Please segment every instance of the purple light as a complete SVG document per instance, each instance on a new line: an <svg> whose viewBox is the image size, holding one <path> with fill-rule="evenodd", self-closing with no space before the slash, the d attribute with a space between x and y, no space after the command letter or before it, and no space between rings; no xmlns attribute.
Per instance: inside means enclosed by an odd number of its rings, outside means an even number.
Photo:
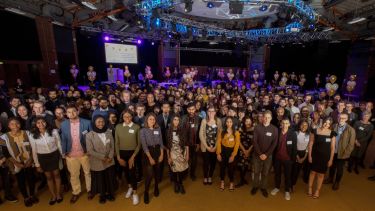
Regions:
<svg viewBox="0 0 375 211"><path fill-rule="evenodd" d="M137 42L137 44L141 44L142 42L142 40L138 39Z"/></svg>
<svg viewBox="0 0 375 211"><path fill-rule="evenodd" d="M105 41L109 41L109 36L105 36L104 39Z"/></svg>

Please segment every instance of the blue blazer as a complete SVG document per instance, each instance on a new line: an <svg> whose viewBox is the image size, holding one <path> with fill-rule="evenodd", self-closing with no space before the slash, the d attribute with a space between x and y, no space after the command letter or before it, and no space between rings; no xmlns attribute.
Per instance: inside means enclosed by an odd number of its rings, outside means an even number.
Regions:
<svg viewBox="0 0 375 211"><path fill-rule="evenodd" d="M71 133L71 129L70 120L68 119L64 121L63 121L61 125L61 142L62 150L63 154L66 154L70 152L72 147ZM79 129L80 135L80 142L83 149L86 154L86 147L85 136L88 132L92 130L92 128L91 121L80 118L79 117L80 125L80 131Z"/></svg>

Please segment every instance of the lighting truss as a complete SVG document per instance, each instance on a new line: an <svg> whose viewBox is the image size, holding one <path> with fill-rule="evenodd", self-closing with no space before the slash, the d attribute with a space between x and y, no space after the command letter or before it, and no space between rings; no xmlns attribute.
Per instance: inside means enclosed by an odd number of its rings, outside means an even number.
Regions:
<svg viewBox="0 0 375 211"><path fill-rule="evenodd" d="M318 19L318 15L314 10L313 8L308 5L302 0L236 0L238 1L249 4L284 4L288 6L292 6L296 8L298 12L307 17L307 19L313 22L317 21ZM183 0L144 0L142 1L136 5L137 9L137 12L139 15L148 16L152 14L152 10L158 8L169 8L175 5L182 3L184 3ZM229 2L232 0L208 0L211 2Z"/></svg>
<svg viewBox="0 0 375 211"><path fill-rule="evenodd" d="M285 27L275 28L258 29L241 31L224 29L216 26L203 23L180 17L174 16L163 16L159 19L158 17L153 21L155 22L154 26L156 29L160 29L170 31L174 31L173 28L177 32L181 34L188 34L188 28L190 28L193 36L197 37L201 37L205 35L211 37L219 36L242 38L250 40L256 40L260 37L269 37L269 36L300 32L302 28L302 24L297 22L293 22Z"/></svg>
<svg viewBox="0 0 375 211"><path fill-rule="evenodd" d="M248 41L259 43L296 43L307 42L317 40L332 40L333 31L322 31L320 32L302 32L282 34L278 34L270 35L267 37L257 37ZM125 37L129 37L135 39L144 39L164 41L170 40L166 38L159 33L145 34L147 33L140 34L138 33L122 32L111 30L102 29L97 27L81 26L80 30L88 32L102 33L114 36ZM181 48L181 50L187 50L185 49ZM183 42L185 39L180 40Z"/></svg>

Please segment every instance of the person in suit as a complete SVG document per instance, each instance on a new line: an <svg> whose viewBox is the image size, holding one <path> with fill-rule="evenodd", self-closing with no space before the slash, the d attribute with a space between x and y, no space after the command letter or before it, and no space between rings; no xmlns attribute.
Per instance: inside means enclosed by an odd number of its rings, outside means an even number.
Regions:
<svg viewBox="0 0 375 211"><path fill-rule="evenodd" d="M109 114L109 112L116 112L116 110L109 107L109 103L107 99L103 97L99 99L99 108L96 109L92 114L92 120L94 120L95 116L100 115L104 117L107 121Z"/></svg>
<svg viewBox="0 0 375 211"><path fill-rule="evenodd" d="M88 192L88 198L92 199L93 197L91 193L91 179L90 166L89 159L86 153L86 146L85 137L88 132L92 130L91 123L90 121L78 117L78 109L73 105L69 105L66 110L68 119L64 121L61 125L61 141L62 153L65 157L68 170L70 173L70 180L73 192L72 191L73 195L70 202L75 203L78 199L81 191L80 174L80 170L82 166L85 176L86 188Z"/></svg>
<svg viewBox="0 0 375 211"><path fill-rule="evenodd" d="M170 106L169 102L163 102L162 107L162 113L157 116L157 123L160 127L162 135L163 141L163 145L166 146L167 146L167 133L169 126L171 122L171 117L172 115L170 113ZM160 181L162 180L163 176L164 165L162 163L161 165L160 177ZM164 160L168 160L166 156ZM167 154L168 153L165 153L165 157ZM170 176L172 175L170 174L169 174Z"/></svg>
<svg viewBox="0 0 375 211"><path fill-rule="evenodd" d="M87 153L89 156L90 166L92 179L91 182L91 190L92 196L98 193L100 194L99 202L103 204L106 200L111 201L115 200L114 194L115 190L115 179L114 156L114 139L110 130L108 130L107 121L104 116L98 115L94 117L93 126L92 124L93 131L90 131L86 136L86 141Z"/></svg>

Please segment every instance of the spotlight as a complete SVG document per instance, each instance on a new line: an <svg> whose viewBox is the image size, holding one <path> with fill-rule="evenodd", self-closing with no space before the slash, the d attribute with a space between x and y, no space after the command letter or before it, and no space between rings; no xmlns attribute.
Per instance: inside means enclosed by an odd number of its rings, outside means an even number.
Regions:
<svg viewBox="0 0 375 211"><path fill-rule="evenodd" d="M141 38L140 40L139 38L137 41L137 44L141 44L142 42Z"/></svg>
<svg viewBox="0 0 375 211"><path fill-rule="evenodd" d="M156 43L152 42L151 45L154 45Z"/></svg>
<svg viewBox="0 0 375 211"><path fill-rule="evenodd" d="M190 13L192 10L193 0L184 0L185 5L185 9L183 10L187 13Z"/></svg>
<svg viewBox="0 0 375 211"><path fill-rule="evenodd" d="M314 29L315 27L315 25L313 24L309 24L309 29Z"/></svg>
<svg viewBox="0 0 375 211"><path fill-rule="evenodd" d="M213 8L214 6L213 2L208 2L207 5L208 8Z"/></svg>
<svg viewBox="0 0 375 211"><path fill-rule="evenodd" d="M105 41L109 41L109 36L105 36L104 39Z"/></svg>
<svg viewBox="0 0 375 211"><path fill-rule="evenodd" d="M267 5L261 5L263 6L259 7L259 10L263 12L266 11L267 11L268 7Z"/></svg>

